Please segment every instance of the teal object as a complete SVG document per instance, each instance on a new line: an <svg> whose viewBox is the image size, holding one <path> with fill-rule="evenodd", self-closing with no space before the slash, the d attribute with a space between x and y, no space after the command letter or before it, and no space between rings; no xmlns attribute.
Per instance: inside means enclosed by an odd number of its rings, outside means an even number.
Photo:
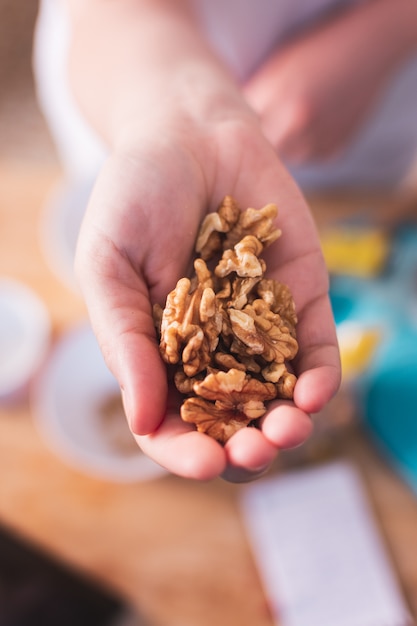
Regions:
<svg viewBox="0 0 417 626"><path fill-rule="evenodd" d="M391 342L384 346L377 363L369 374L362 393L362 400L364 412L364 420L372 436L383 453L387 455L391 462L417 493L417 331L413 328L405 328L395 336Z"/></svg>
<svg viewBox="0 0 417 626"><path fill-rule="evenodd" d="M407 225L397 231L393 237L390 262L383 274L372 279L359 279L354 277L332 276L330 295L337 328L348 322L379 329L381 333L381 341L367 369L355 382L355 388L362 411L363 421L373 441L413 490L417 493L417 228Z"/></svg>

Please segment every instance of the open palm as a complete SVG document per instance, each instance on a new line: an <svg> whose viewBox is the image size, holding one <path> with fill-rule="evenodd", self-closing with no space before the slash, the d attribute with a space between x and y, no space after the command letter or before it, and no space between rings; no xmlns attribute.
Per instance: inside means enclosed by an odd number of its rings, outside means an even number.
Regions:
<svg viewBox="0 0 417 626"><path fill-rule="evenodd" d="M299 445L309 436L312 427L309 414L318 411L337 390L340 375L335 333L327 292L327 276L312 218L301 194L250 116L189 129L184 123L169 127L157 138L148 132L111 156L100 174L90 202L80 235L76 262L77 272L85 297L94 329L107 364L120 383L129 424L142 450L170 471L181 476L205 480L221 475L232 480L246 480L263 472L275 457L279 449ZM258 208L271 201L279 208L278 224L284 235L267 250L268 275L289 285L294 295L299 321L298 327L299 355L295 365L298 378L293 402L275 401L262 421L262 429L241 429L223 446L180 420L177 394L167 388L166 368L160 357L152 317L152 303L162 304L180 277L188 273L199 226L206 212L214 210L226 194L232 195L242 208Z"/></svg>

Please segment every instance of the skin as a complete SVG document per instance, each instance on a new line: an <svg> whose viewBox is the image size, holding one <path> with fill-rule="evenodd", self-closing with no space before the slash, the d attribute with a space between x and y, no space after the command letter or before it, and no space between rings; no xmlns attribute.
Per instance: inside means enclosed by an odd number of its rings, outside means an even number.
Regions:
<svg viewBox="0 0 417 626"><path fill-rule="evenodd" d="M338 12L302 33L275 50L244 87L245 97L260 117L265 135L288 163L298 164L331 158L338 155L360 131L395 72L417 49L417 3L413 0L371 0Z"/></svg>
<svg viewBox="0 0 417 626"><path fill-rule="evenodd" d="M185 0L67 0L73 34L68 65L72 89L85 116L107 143L110 155L97 179L79 237L75 266L96 336L107 364L119 382L129 424L142 450L174 474L203 481L220 476L233 481L249 481L263 474L281 449L300 445L312 432L311 414L320 410L337 391L340 381L340 368L335 329L328 297L328 279L313 219L301 193L277 156L276 141L267 129L269 112L255 101L265 79L261 72L243 93L203 40ZM177 394L167 387L166 369L159 354L151 313L153 302L162 303L179 278L188 273L198 227L206 212L215 210L225 194L233 195L243 208L274 202L279 206L278 226L284 231L280 241L267 251L268 275L288 284L293 292L299 319L298 336L300 349L295 365L298 378L293 402L274 402L260 423L261 429L245 429L235 434L224 447L180 420ZM270 93L270 104L274 106L274 94Z"/></svg>

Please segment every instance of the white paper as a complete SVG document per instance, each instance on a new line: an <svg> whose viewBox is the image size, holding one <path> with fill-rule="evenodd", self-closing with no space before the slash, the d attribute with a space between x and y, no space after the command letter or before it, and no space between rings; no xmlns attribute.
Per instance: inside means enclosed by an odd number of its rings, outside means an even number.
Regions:
<svg viewBox="0 0 417 626"><path fill-rule="evenodd" d="M334 462L323 466L295 471L251 484L244 489L242 503L244 517L252 547L272 610L280 626L407 626L414 623L406 607L395 575L374 519L358 474L352 466L343 462Z"/></svg>

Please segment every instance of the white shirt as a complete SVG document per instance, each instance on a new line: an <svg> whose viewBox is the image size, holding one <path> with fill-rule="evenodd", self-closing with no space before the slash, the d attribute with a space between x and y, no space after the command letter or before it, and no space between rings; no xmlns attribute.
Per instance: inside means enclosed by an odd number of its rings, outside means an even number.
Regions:
<svg viewBox="0 0 417 626"><path fill-rule="evenodd" d="M288 168L303 189L367 185L390 186L402 180L417 156L417 54L397 75L387 89L368 123L352 141L342 157L330 163L312 163L302 167ZM208 40L239 81L247 78L280 41L320 17L329 10L352 4L360 0L249 0L193 0L195 9ZM69 38L69 26L63 4L57 0L41 0L34 50L34 65L40 103L54 138L64 166L69 176L83 179L94 176L106 155L105 147L78 111L67 82L65 69Z"/></svg>

